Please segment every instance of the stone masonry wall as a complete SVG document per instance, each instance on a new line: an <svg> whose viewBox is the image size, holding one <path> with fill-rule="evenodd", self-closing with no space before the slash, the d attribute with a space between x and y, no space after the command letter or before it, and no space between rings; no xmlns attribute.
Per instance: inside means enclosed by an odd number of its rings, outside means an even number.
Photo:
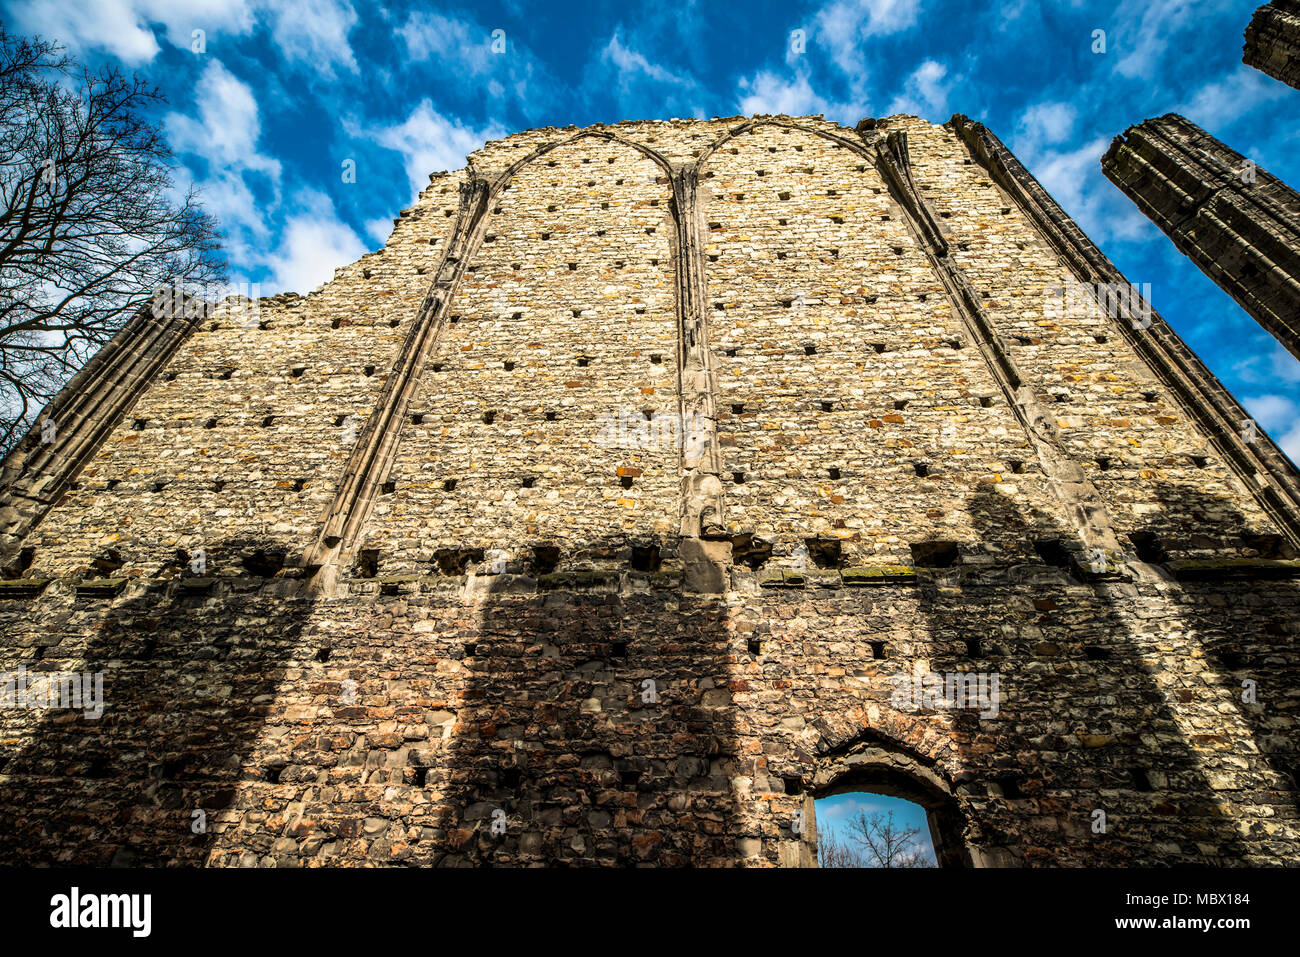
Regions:
<svg viewBox="0 0 1300 957"><path fill-rule="evenodd" d="M849 130L821 119L777 117L532 130L483 147L459 173L435 175L384 246L309 295L264 299L253 325L197 328L22 544L0 585L0 672L102 674L105 710L97 720L73 710L0 707L0 862L246 866L807 866L815 860L814 798L848 788L895 793L925 805L945 865L1296 864L1300 571L1292 530L1294 467L1270 452L1272 485L1250 471L1238 436L1213 433L1128 320L1059 295L1078 270L1055 231L949 126L898 116ZM994 711L899 699L901 681L931 674L999 683ZM187 564L197 547L210 555L203 573Z"/></svg>
<svg viewBox="0 0 1300 957"><path fill-rule="evenodd" d="M798 131L770 126L740 135L707 162L711 338L719 380L719 422L730 525L777 543L778 558L813 537L839 538L848 564L909 564L909 541L931 538L959 539L973 549L1006 547L998 530L985 537L971 530L962 504L973 487L1017 497L1022 482L1030 508L1051 508L1037 482L1038 464L988 369L952 311L938 281L874 168L838 144ZM1025 477L1003 481L1017 467Z"/></svg>
<svg viewBox="0 0 1300 957"><path fill-rule="evenodd" d="M428 282L424 275L437 258L437 242L447 230L445 212L456 208L456 188L441 176L397 222L388 246L339 271L335 279L307 297L288 294L259 301L257 310L203 323L108 439L77 482L24 544L35 549L35 573L127 576L173 574L190 560L176 555L203 547L217 565L226 560L233 568L260 551L265 559L297 566L332 497L347 457Z"/></svg>
<svg viewBox="0 0 1300 957"><path fill-rule="evenodd" d="M1242 62L1294 87L1300 88L1300 4L1293 0L1273 0L1257 8L1245 32Z"/></svg>
<svg viewBox="0 0 1300 957"><path fill-rule="evenodd" d="M1113 319L1090 301L1085 309L1065 293L1074 278L1015 205L952 136L922 128L912 141L917 172L957 245L956 260L986 297L985 305L1021 369L1053 411L1065 447L1099 491L1115 525L1121 532L1154 534L1170 558L1206 557L1245 547L1258 536L1278 531L1222 460L1177 407L1152 370L1136 360ZM1210 503L1232 503L1242 513L1229 523L1229 514Z"/></svg>
<svg viewBox="0 0 1300 957"><path fill-rule="evenodd" d="M408 573L427 571L431 554L464 546L518 551L526 543L588 541L605 534L652 540L675 529L678 486L677 449L671 445L641 449L633 441L619 442L620 418L670 418L676 415L675 338L667 208L671 194L656 163L619 144L587 139L558 149L519 171L495 202L469 276L450 304L451 318L429 358L387 493L376 507L365 545L386 555L385 568ZM613 427L602 437L602 414Z"/></svg>

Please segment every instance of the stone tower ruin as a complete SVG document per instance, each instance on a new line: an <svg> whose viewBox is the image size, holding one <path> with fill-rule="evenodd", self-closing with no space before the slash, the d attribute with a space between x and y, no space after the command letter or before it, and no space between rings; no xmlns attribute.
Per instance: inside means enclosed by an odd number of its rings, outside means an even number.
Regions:
<svg viewBox="0 0 1300 957"><path fill-rule="evenodd" d="M759 117L532 130L484 146L459 173L435 174L385 244L307 295L143 312L68 385L0 473L0 699L0 861L13 864L806 866L815 862L815 798L861 788L924 804L943 865L1297 864L1300 475L1244 410L991 132L960 114L941 127L904 115L845 128L818 117Z"/></svg>
<svg viewBox="0 0 1300 957"><path fill-rule="evenodd" d="M1180 115L1169 114L1132 127L1114 141L1101 161L1104 174L1135 203L1193 262L1294 355L1300 359L1300 194Z"/></svg>

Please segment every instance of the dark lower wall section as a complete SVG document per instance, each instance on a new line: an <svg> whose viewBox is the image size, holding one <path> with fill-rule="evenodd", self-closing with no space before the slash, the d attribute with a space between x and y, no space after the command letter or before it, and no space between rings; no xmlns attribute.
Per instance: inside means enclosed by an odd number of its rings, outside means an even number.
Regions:
<svg viewBox="0 0 1300 957"><path fill-rule="evenodd" d="M1246 32L1242 62L1300 90L1300 4L1294 0L1274 0L1256 9Z"/></svg>
<svg viewBox="0 0 1300 957"><path fill-rule="evenodd" d="M1177 114L1167 114L1130 128L1114 141L1102 160L1102 171L1200 268L1292 353L1300 358L1300 195L1251 161Z"/></svg>
<svg viewBox="0 0 1300 957"><path fill-rule="evenodd" d="M1121 566L1097 576L1054 564L811 571L762 586L738 572L729 598L686 596L662 572L353 581L345 597L297 598L291 582L253 579L46 585L41 593L0 597L0 671L103 673L105 710L97 720L72 710L0 708L0 863L236 866L503 865L795 866L812 862L810 839L791 825L816 796L860 784L928 796L948 863L1048 865L1297 864L1300 583L1285 561L1225 565ZM961 675L972 699L913 700L911 677Z"/></svg>

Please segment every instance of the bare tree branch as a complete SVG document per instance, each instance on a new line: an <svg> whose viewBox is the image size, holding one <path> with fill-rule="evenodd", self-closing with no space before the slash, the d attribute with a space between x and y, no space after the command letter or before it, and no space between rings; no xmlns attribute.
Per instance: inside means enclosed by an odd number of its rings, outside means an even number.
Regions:
<svg viewBox="0 0 1300 957"><path fill-rule="evenodd" d="M894 813L891 809L888 813L859 811L848 823L850 843L842 843L828 830L818 834L819 867L859 867L894 868L936 867L937 862L930 851L919 840L921 833L920 828L900 825L894 821Z"/></svg>
<svg viewBox="0 0 1300 957"><path fill-rule="evenodd" d="M178 195L172 177L174 158L159 128L143 116L163 100L158 90L113 68L94 72L78 69L52 41L8 35L0 25L0 456L6 452L68 378L162 287L215 284L226 278L214 220L200 207L194 191Z"/></svg>

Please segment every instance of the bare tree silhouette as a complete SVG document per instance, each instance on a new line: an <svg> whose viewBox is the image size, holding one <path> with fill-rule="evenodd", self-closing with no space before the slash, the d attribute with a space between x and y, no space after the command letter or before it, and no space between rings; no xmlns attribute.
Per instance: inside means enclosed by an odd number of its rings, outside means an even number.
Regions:
<svg viewBox="0 0 1300 957"><path fill-rule="evenodd" d="M921 832L919 828L895 821L894 810L870 812L859 811L848 821L848 838L842 841L830 830L818 833L818 864L824 868L914 868L938 866L932 852L923 847L919 839Z"/></svg>
<svg viewBox="0 0 1300 957"><path fill-rule="evenodd" d="M53 41L9 35L0 26L0 455L8 450L44 404L80 366L163 287L221 282L226 275L214 220L198 206L196 192L177 195L171 174L173 157L158 124L145 115L164 99L158 90L113 68L94 72L78 68Z"/></svg>

